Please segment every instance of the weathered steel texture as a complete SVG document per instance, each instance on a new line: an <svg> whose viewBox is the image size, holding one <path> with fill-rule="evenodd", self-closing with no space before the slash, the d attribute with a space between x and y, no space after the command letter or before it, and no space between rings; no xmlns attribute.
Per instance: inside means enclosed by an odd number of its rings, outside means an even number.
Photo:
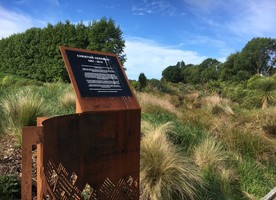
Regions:
<svg viewBox="0 0 276 200"><path fill-rule="evenodd" d="M38 144L42 142L42 137L43 131L42 127L24 127L22 133L22 183L21 181L22 186L21 191L21 195L23 200L28 200L32 199L32 150L32 146Z"/></svg>
<svg viewBox="0 0 276 200"><path fill-rule="evenodd" d="M38 199L83 199L83 194L86 190L91 199L97 200L102 199L109 199L113 200L122 199L139 199L139 186L140 134L140 109L136 110L131 110L92 112L62 116L47 119L42 122L43 127L24 127L23 132L22 165L22 199L25 200L31 199L31 188L32 146L37 144L37 173Z"/></svg>
<svg viewBox="0 0 276 200"><path fill-rule="evenodd" d="M44 130L43 159L45 186L48 186L43 188L43 193L44 197L48 196L56 199L65 198L82 199L81 194L88 184L92 190L91 198L98 199L139 199L139 178L140 120L140 112L135 110L130 111L118 111L94 112L57 117L46 120L43 123Z"/></svg>
<svg viewBox="0 0 276 200"><path fill-rule="evenodd" d="M83 199L85 196L92 200L126 200L128 199L139 200L140 132L141 108L128 82L127 83L131 92L131 96L107 97L81 97L77 84L64 50L73 48L60 47L64 59L66 64L67 70L76 94L76 112L81 114L77 114L48 118L38 118L37 123L38 127L24 127L23 131L22 154L22 200L31 200L32 146L37 144L37 199ZM85 52L90 52L92 51L78 49L78 51ZM124 70L122 70L123 76L127 79ZM114 56L114 54L103 53L106 55L110 55Z"/></svg>

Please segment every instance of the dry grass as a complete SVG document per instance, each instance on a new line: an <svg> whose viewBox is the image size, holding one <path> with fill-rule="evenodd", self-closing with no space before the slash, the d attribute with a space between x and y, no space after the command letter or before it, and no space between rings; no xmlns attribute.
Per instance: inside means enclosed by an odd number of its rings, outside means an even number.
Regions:
<svg viewBox="0 0 276 200"><path fill-rule="evenodd" d="M141 183L142 199L159 200L182 199L196 199L199 189L202 188L203 182L196 167L188 159L181 156L171 142L166 138L166 132L171 131L171 124L169 123L163 124L159 126L155 126L144 122L142 125L143 135L141 143L141 153L140 176Z"/></svg>
<svg viewBox="0 0 276 200"><path fill-rule="evenodd" d="M204 141L197 146L194 151L194 158L197 165L202 169L213 170L217 170L223 168L224 168L226 162L229 158L229 157L225 150L224 150L222 145L213 138L209 137L207 137Z"/></svg>
<svg viewBox="0 0 276 200"><path fill-rule="evenodd" d="M202 99L203 103L203 104L210 108L211 108L211 112L215 115L219 115L223 114L228 115L233 115L234 113L230 106L229 107L230 101L227 99L219 97L221 96L215 95L211 95L213 96L208 96Z"/></svg>
<svg viewBox="0 0 276 200"><path fill-rule="evenodd" d="M143 112L156 113L158 113L163 110L174 114L178 117L181 117L182 115L182 114L168 99L160 96L156 96L148 93L137 93L137 97L142 108Z"/></svg>
<svg viewBox="0 0 276 200"><path fill-rule="evenodd" d="M1 105L4 113L5 119L5 132L9 134L13 134L17 136L19 144L21 141L21 134L23 126L27 126L36 125L36 118L42 116L46 116L48 109L48 107L44 105L44 99L35 94L34 91L29 88L27 88L15 93L8 95L1 101Z"/></svg>
<svg viewBox="0 0 276 200"><path fill-rule="evenodd" d="M227 151L225 150L220 142L216 141L216 139L211 137L208 137L200 144L195 148L194 153L194 158L196 163L204 173L214 173L218 175L219 179L219 186L225 195L226 194L231 195L233 192L233 185L235 185L235 183L239 182L239 176L234 166L235 161L231 159Z"/></svg>
<svg viewBox="0 0 276 200"><path fill-rule="evenodd" d="M185 97L185 103L187 107L187 108L192 109L201 107L200 98L199 99L200 95L199 92L192 92L194 93L186 94Z"/></svg>
<svg viewBox="0 0 276 200"><path fill-rule="evenodd" d="M66 91L64 95L59 98L60 105L64 108L75 108L76 102L76 97L74 91L68 91L70 90Z"/></svg>

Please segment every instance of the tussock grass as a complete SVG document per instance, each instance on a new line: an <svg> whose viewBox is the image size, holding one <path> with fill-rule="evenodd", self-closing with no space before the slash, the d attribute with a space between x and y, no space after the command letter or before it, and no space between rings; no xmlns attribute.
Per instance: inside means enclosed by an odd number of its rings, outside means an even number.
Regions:
<svg viewBox="0 0 276 200"><path fill-rule="evenodd" d="M186 94L185 97L185 103L187 107L187 108L192 109L199 108L201 107L200 98L200 93L197 91L194 92L189 94Z"/></svg>
<svg viewBox="0 0 276 200"><path fill-rule="evenodd" d="M181 199L196 199L198 189L202 188L203 181L195 165L190 162L188 158L182 157L172 143L167 139L166 133L171 130L172 126L169 122L158 126L154 126L145 122L142 124L143 136L141 142L140 176L142 196L142 199L160 200Z"/></svg>
<svg viewBox="0 0 276 200"><path fill-rule="evenodd" d="M30 88L24 88L24 89L8 95L3 98L1 102L1 105L5 119L4 125L5 125L5 133L16 135L20 144L21 144L21 134L23 126L27 126L36 125L36 118L40 116L46 116L48 109L44 104L44 99L40 97Z"/></svg>
<svg viewBox="0 0 276 200"><path fill-rule="evenodd" d="M221 143L216 141L215 139L211 137L207 137L206 139L195 148L194 153L195 162L201 169L214 170L218 170L224 167L224 166L229 158L228 154L227 153L224 149Z"/></svg>
<svg viewBox="0 0 276 200"><path fill-rule="evenodd" d="M240 130L234 129L229 131L228 130L227 134L221 135L221 136L220 140L224 142L228 149L239 154L243 156L248 156L254 158L258 160L267 160L271 159L275 160L276 150L276 140L268 137L264 134L257 131Z"/></svg>
<svg viewBox="0 0 276 200"><path fill-rule="evenodd" d="M76 106L76 97L74 92L70 90L67 90L64 94L63 96L60 96L59 101L60 104L63 109L71 111L74 111Z"/></svg>
<svg viewBox="0 0 276 200"><path fill-rule="evenodd" d="M160 113L160 111L164 111L169 112L174 114L178 117L181 117L182 115L182 114L168 99L161 97L156 96L152 94L146 93L137 93L137 97L141 106L143 111L145 112L154 113Z"/></svg>
<svg viewBox="0 0 276 200"><path fill-rule="evenodd" d="M212 137L206 137L194 150L194 158L195 162L200 168L207 180L209 179L209 188L212 188L211 190L218 190L216 193L219 191L222 193L220 199L224 199L222 196L228 197L230 199L234 198L237 194L239 197L243 196L238 186L240 181L238 173L235 169L236 168L237 160L234 160L219 141ZM212 187L214 186L210 186L215 180L217 189Z"/></svg>
<svg viewBox="0 0 276 200"><path fill-rule="evenodd" d="M230 101L228 99L222 98L217 95L211 95L213 96L208 96L204 98L203 99L203 105L204 103L207 107L211 108L211 112L215 115L219 115L223 114L228 115L233 115L234 113L230 106L229 107Z"/></svg>

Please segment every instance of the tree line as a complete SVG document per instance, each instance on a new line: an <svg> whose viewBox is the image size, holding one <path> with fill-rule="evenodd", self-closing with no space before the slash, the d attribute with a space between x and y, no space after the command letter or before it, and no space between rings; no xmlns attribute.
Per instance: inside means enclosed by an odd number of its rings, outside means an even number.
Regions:
<svg viewBox="0 0 276 200"><path fill-rule="evenodd" d="M122 37L122 32L120 28L112 19L103 18L99 20L91 22L87 25L82 22L73 25L68 19L65 23L59 22L55 25L49 24L43 28L31 28L22 33L12 35L6 38L0 39L0 71L24 77L46 82L50 82L59 80L70 81L60 52L58 46L66 46L100 51L105 52L111 52L117 54L123 64L126 59L126 55L124 53L125 42Z"/></svg>
<svg viewBox="0 0 276 200"><path fill-rule="evenodd" d="M203 84L209 81L217 81L215 80L241 82L239 81L247 80L251 77L257 74L261 74L265 76L270 76L276 72L276 39L270 38L254 38L247 43L243 49L239 52L234 53L228 56L228 57L224 63L222 63L216 59L210 58L205 59L202 63L198 65L188 64L186 65L184 61L179 62L175 65L169 66L163 70L162 75L167 81L175 83L181 82L185 83L196 84Z"/></svg>

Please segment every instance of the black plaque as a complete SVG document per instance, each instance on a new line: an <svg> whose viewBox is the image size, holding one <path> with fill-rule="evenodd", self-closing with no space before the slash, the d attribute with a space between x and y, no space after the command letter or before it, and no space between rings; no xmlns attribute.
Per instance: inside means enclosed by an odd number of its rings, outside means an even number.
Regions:
<svg viewBox="0 0 276 200"><path fill-rule="evenodd" d="M126 79L123 73L120 65L116 56L113 56L101 54L91 53L80 51L65 49L66 54L79 90L81 97L113 97L128 96L132 96L132 94Z"/></svg>

